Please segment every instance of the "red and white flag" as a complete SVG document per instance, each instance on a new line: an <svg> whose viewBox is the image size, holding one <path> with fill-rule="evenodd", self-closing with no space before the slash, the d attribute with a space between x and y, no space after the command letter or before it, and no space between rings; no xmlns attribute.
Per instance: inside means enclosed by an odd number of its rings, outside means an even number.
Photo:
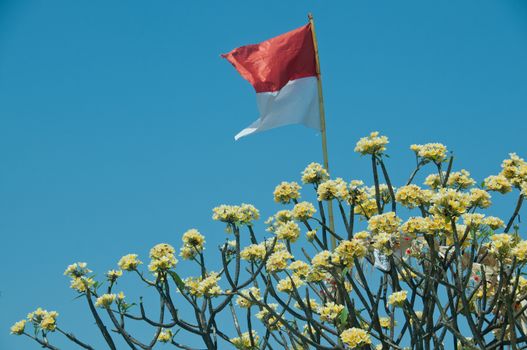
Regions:
<svg viewBox="0 0 527 350"><path fill-rule="evenodd" d="M221 56L228 60L238 71L241 75L253 85L257 95L257 102L260 114L258 119L235 136L236 140L247 135L281 126L292 124L301 124L316 129L321 130L317 81L316 59L311 24L302 27L260 43L239 47Z"/></svg>

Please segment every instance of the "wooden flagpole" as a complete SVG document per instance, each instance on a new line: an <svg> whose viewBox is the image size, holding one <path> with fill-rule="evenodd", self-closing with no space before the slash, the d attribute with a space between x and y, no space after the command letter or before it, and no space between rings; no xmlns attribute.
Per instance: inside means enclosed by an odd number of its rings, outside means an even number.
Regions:
<svg viewBox="0 0 527 350"><path fill-rule="evenodd" d="M329 167L327 145L327 139L325 117L324 103L323 98L320 65L317 40L315 30L315 26L313 16L309 12L308 17L311 28L315 54L318 92L319 107L320 121L322 141L322 145L324 168L329 172ZM332 201L328 201L328 212L330 228L335 233L334 221L334 217ZM334 236L330 234L331 238L331 245L333 249L336 247L336 241Z"/></svg>

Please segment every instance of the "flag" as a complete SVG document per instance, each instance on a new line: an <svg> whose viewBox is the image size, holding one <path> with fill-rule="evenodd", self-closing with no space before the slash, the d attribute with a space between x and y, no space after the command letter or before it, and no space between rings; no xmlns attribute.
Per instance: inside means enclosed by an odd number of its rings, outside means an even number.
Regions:
<svg viewBox="0 0 527 350"><path fill-rule="evenodd" d="M221 56L228 60L245 79L249 81L256 91L259 118L235 136L236 140L244 136L282 126L293 124L301 124L319 130L321 129L317 80L317 65L311 23L294 30L257 44L239 47Z"/></svg>

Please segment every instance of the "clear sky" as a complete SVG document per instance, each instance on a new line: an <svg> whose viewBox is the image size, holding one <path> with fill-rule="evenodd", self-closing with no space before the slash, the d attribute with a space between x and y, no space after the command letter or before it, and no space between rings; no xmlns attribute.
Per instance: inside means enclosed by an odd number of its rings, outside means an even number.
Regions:
<svg viewBox="0 0 527 350"><path fill-rule="evenodd" d="M281 180L299 180L299 173L310 161L321 161L320 138L314 131L300 126L284 127L234 142L233 136L256 118L255 96L251 86L219 55L241 45L258 42L305 24L308 11L315 15L320 48L332 174L348 179L363 178L370 184L369 163L352 152L357 139L376 129L390 138L388 161L396 186L407 178L414 160L408 146L413 143L443 142L455 153L457 163L468 169L477 180L498 172L501 161L513 150L526 157L527 68L527 4L523 0L380 1L216 1L100 1L0 0L0 295L0 349L35 349L26 341L8 335L8 326L38 306L60 311L59 321L96 345L101 345L82 301L76 301L63 272L68 263L85 260L100 277L123 255L134 251L146 259L150 246L163 241L179 247L181 233L194 226L206 235L210 253L226 238L222 225L211 221L211 208L221 203L254 203L265 218L279 208L272 202L272 189Z"/></svg>

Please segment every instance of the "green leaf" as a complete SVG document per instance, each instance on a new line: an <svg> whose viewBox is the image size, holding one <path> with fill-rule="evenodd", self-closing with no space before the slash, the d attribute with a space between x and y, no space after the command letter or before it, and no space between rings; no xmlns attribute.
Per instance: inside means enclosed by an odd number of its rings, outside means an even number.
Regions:
<svg viewBox="0 0 527 350"><path fill-rule="evenodd" d="M178 274L176 272L172 271L168 271L168 272L180 290L181 291L183 291L185 288L185 284Z"/></svg>
<svg viewBox="0 0 527 350"><path fill-rule="evenodd" d="M349 312L347 308L344 308L340 313L339 317L340 321L341 324L345 324L347 321L349 314Z"/></svg>

